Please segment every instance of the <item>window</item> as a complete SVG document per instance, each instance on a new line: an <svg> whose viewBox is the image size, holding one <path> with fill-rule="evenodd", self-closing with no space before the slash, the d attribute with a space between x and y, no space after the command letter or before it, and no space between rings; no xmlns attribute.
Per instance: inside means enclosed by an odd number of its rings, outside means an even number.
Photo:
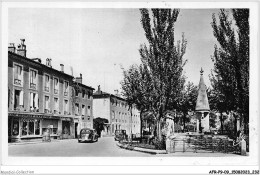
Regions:
<svg viewBox="0 0 260 175"><path fill-rule="evenodd" d="M115 111L112 111L112 119L115 119Z"/></svg>
<svg viewBox="0 0 260 175"><path fill-rule="evenodd" d="M69 109L68 106L68 100L64 100L64 113L65 115L68 114Z"/></svg>
<svg viewBox="0 0 260 175"><path fill-rule="evenodd" d="M69 136L70 132L70 122L68 121L62 121L62 133L64 134L68 134Z"/></svg>
<svg viewBox="0 0 260 175"><path fill-rule="evenodd" d="M35 119L35 135L40 135L40 120L39 119Z"/></svg>
<svg viewBox="0 0 260 175"><path fill-rule="evenodd" d="M57 114L58 114L59 110L59 102L58 98L54 98L54 113Z"/></svg>
<svg viewBox="0 0 260 175"><path fill-rule="evenodd" d="M85 111L86 113L85 109L85 105L82 105L82 116L85 116Z"/></svg>
<svg viewBox="0 0 260 175"><path fill-rule="evenodd" d="M91 113L90 112L91 108L92 107L88 106L87 111L87 116L90 117Z"/></svg>
<svg viewBox="0 0 260 175"><path fill-rule="evenodd" d="M68 93L69 89L68 91L69 87L69 83L66 81L64 81L64 96L68 96Z"/></svg>
<svg viewBox="0 0 260 175"><path fill-rule="evenodd" d="M30 79L30 87L31 89L35 89L36 91L37 83L37 71L32 69L30 69L30 75L29 73Z"/></svg>
<svg viewBox="0 0 260 175"><path fill-rule="evenodd" d="M75 96L78 97L79 95L79 89L75 89Z"/></svg>
<svg viewBox="0 0 260 175"><path fill-rule="evenodd" d="M18 119L14 119L13 121L12 130L12 135L15 136L19 135L19 120Z"/></svg>
<svg viewBox="0 0 260 175"><path fill-rule="evenodd" d="M39 105L39 101L38 94L36 93L32 93L31 91L30 96L30 111L33 112L39 112L39 106L38 103Z"/></svg>
<svg viewBox="0 0 260 175"><path fill-rule="evenodd" d="M45 108L45 113L49 113L50 111L49 106L50 108L50 103L49 96L45 96L45 104L44 102L45 105L44 110Z"/></svg>
<svg viewBox="0 0 260 175"><path fill-rule="evenodd" d="M91 95L90 91L89 93L88 91L88 99L90 99Z"/></svg>
<svg viewBox="0 0 260 175"><path fill-rule="evenodd" d="M79 104L77 103L75 103L75 115L79 115Z"/></svg>
<svg viewBox="0 0 260 175"><path fill-rule="evenodd" d="M27 121L23 121L22 124L22 135L27 135L28 131L27 132L28 128L28 122Z"/></svg>
<svg viewBox="0 0 260 175"><path fill-rule="evenodd" d="M28 132L29 135L34 135L34 121L29 121L28 124L29 127Z"/></svg>
<svg viewBox="0 0 260 175"><path fill-rule="evenodd" d="M22 86L23 80L23 75L22 66L20 65L14 64L14 84L20 86Z"/></svg>
<svg viewBox="0 0 260 175"><path fill-rule="evenodd" d="M14 90L14 110L21 110L21 109L23 106L23 91L19 90Z"/></svg>
<svg viewBox="0 0 260 175"><path fill-rule="evenodd" d="M85 98L86 94L85 90L83 88L82 93L82 98Z"/></svg>
<svg viewBox="0 0 260 175"><path fill-rule="evenodd" d="M40 135L40 120L38 119L22 119L22 136L31 135Z"/></svg>
<svg viewBox="0 0 260 175"><path fill-rule="evenodd" d="M50 76L46 74L44 76L44 90L45 92L49 92L50 88Z"/></svg>
<svg viewBox="0 0 260 175"><path fill-rule="evenodd" d="M58 94L59 87L59 83L57 82L59 82L58 79L59 78L54 78L54 94Z"/></svg>

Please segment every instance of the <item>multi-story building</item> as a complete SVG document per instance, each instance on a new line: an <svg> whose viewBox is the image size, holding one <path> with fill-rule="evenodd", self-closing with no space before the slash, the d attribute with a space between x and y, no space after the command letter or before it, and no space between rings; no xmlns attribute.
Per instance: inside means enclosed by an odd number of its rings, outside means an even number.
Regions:
<svg viewBox="0 0 260 175"><path fill-rule="evenodd" d="M129 107L125 99L121 98L118 94L118 92L117 91L115 95L104 92L101 91L100 86L99 86L97 91L94 93L93 98L93 114L94 118L104 118L108 120L108 123L104 124L106 125L104 129L106 135L114 135L116 129L117 130L122 129L126 130L127 134L130 136L131 132L133 134L140 134L140 114L138 110L137 110L135 106L133 106L132 111Z"/></svg>
<svg viewBox="0 0 260 175"><path fill-rule="evenodd" d="M74 120L78 122L75 123L75 134L76 138L82 128L93 128L93 92L94 88L82 84L82 74L80 74L80 77L76 77L76 78L73 84L75 94L72 96L74 97L72 102L73 106L73 110L75 115L76 116Z"/></svg>
<svg viewBox="0 0 260 175"><path fill-rule="evenodd" d="M9 141L19 141L38 138L42 138L42 136L48 129L53 138L73 138L77 137L78 123L81 122L75 114L73 101L78 98L73 96L74 88L74 76L64 73L64 65L61 64L61 71L52 68L51 63L51 59L46 58L46 64L42 64L41 59L37 58L30 59L26 57L26 47L24 44L25 39L20 41L22 41L17 50L14 44L10 44L8 48L8 135Z"/></svg>

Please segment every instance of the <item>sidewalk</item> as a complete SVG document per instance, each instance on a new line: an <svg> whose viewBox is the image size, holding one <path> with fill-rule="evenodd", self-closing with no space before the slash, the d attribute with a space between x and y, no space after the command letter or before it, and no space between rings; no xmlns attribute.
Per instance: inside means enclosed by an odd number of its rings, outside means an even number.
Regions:
<svg viewBox="0 0 260 175"><path fill-rule="evenodd" d="M8 146L15 145L19 145L34 144L41 144L45 143L60 142L65 141L76 140L74 139L64 139L60 140L56 139L52 139L54 140L51 140L51 142L48 142L40 140L34 140L28 141L16 142L8 143Z"/></svg>
<svg viewBox="0 0 260 175"><path fill-rule="evenodd" d="M191 151L184 151L186 152L181 151L177 151L173 153L167 153L166 150L156 150L148 149L137 147L133 147L128 145L124 145L120 143L117 143L117 146L123 149L127 149L127 150L143 152L149 154L154 154L165 157L175 157L173 156L182 157L180 156L187 157L244 157L238 154L229 153L215 152L203 150L197 150L197 152ZM249 156L249 152L247 152L247 156Z"/></svg>

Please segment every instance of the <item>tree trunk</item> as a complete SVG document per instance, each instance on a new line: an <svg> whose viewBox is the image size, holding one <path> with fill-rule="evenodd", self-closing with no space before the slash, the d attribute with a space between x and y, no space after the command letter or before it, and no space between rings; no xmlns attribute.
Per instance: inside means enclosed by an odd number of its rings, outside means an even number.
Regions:
<svg viewBox="0 0 260 175"><path fill-rule="evenodd" d="M140 137L143 137L142 124L143 123L142 119L142 115L143 111L141 109L140 114Z"/></svg>
<svg viewBox="0 0 260 175"><path fill-rule="evenodd" d="M184 133L186 120L185 116L186 118L186 113L184 113L183 122L183 131L182 132Z"/></svg>
<svg viewBox="0 0 260 175"><path fill-rule="evenodd" d="M158 124L158 139L161 140L162 139L161 132L161 123L159 119Z"/></svg>
<svg viewBox="0 0 260 175"><path fill-rule="evenodd" d="M234 125L235 136L237 133L237 116L235 116Z"/></svg>
<svg viewBox="0 0 260 175"><path fill-rule="evenodd" d="M221 134L223 134L223 116L222 111L220 116L221 130Z"/></svg>

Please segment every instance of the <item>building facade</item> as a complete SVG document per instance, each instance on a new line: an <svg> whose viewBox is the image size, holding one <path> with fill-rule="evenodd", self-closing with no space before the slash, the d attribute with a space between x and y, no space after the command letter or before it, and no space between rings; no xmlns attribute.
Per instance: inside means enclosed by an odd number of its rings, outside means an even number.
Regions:
<svg viewBox="0 0 260 175"><path fill-rule="evenodd" d="M74 97L72 102L73 106L73 110L75 115L75 120L74 118L75 124L75 137L78 137L79 134L81 129L84 128L93 128L93 92L94 88L82 84L82 74L80 74L80 77L76 77L76 79L73 84L73 87L75 95L72 96Z"/></svg>
<svg viewBox="0 0 260 175"><path fill-rule="evenodd" d="M64 73L64 65L61 64L61 69L59 70L53 69L51 65L51 59L46 58L46 64L43 64L39 58L35 58L31 59L26 57L26 47L24 44L25 39L20 41L22 41L17 50L14 44L10 44L8 50L8 142L28 140L29 139L41 139L43 134L48 130L52 138L60 138L64 139L77 137L77 133L78 129L76 125L80 122L79 117L75 115L74 104L76 97L74 97L74 77L68 74ZM90 120L88 121L92 122L94 121Z"/></svg>
<svg viewBox="0 0 260 175"><path fill-rule="evenodd" d="M126 133L130 136L131 132L133 134L140 134L140 114L138 110L137 110L135 106L133 106L132 111L129 107L125 99L122 98L118 96L118 94L115 95L104 92L101 91L100 86L99 86L97 91L94 93L93 98L93 114L94 118L104 118L108 120L109 121L105 125L104 131L105 135L114 135L115 131L115 130L119 130L121 129L126 130Z"/></svg>

